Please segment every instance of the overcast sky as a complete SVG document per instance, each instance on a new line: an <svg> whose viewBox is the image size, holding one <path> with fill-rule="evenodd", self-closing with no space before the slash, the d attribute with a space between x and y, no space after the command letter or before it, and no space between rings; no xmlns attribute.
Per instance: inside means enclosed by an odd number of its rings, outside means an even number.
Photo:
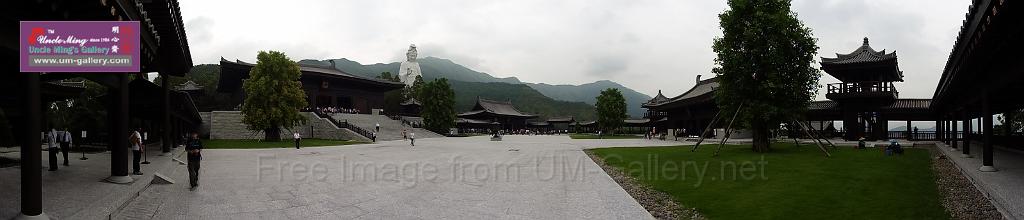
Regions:
<svg viewBox="0 0 1024 220"><path fill-rule="evenodd" d="M276 50L286 52L293 60L310 59L346 58L366 64L400 62L409 44L417 44L420 55L440 57L498 77L516 76L522 81L555 84L579 84L608 79L653 96L660 89L669 97L680 94L693 86L696 75L710 76L715 55L711 48L713 37L721 35L717 15L726 8L725 1L705 0L498 0L415 1L379 0L297 0L285 1L239 0L181 0L181 9L194 63L216 63L222 57L232 60L254 61L258 50ZM818 39L819 57L835 57L835 53L848 53L860 46L863 37L869 37L872 47L878 50L897 51L906 82L897 85L903 98L931 98L970 1L964 0L794 0L793 9ZM821 84L839 81L825 74Z"/></svg>

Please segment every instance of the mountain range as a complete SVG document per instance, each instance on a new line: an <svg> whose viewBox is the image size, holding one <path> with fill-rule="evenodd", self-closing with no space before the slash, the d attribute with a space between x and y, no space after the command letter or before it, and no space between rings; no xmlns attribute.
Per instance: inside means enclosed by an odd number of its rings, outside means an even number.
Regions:
<svg viewBox="0 0 1024 220"><path fill-rule="evenodd" d="M609 88L617 88L622 92L627 104L627 112L630 117L638 118L642 116L645 111L640 105L650 99L651 97L609 80L603 80L580 85L553 85L542 83L535 83L523 82L515 77L498 78L486 73L471 69L447 59L432 57L418 58L424 80L431 80L439 78L446 78L450 81L457 81L466 83L452 86L457 95L456 102L457 111L466 106L467 97L480 97L489 99L510 100L524 111L537 110L554 110L552 114L543 111L534 113L544 114L550 116L574 116L586 118L592 117L593 113L579 115L579 105L567 104L567 106L573 106L573 114L542 106L533 106L543 104L557 104L550 101L542 101L530 94L516 94L520 93L533 93L529 90L533 90L541 95L557 101L586 103L592 108L596 101L596 96L603 90ZM375 77L384 72L398 73L400 62L370 64L366 65L345 58L333 59L335 68L353 74L368 77ZM486 85L510 88L515 88L504 93L494 93L490 96L481 94L480 90L468 90L462 88L487 88L478 86L472 83L489 83ZM298 61L301 63L325 66L330 66L330 60L307 60ZM528 90L515 85L524 85L530 89ZM520 98L531 101L520 103ZM472 108L472 102L467 105Z"/></svg>

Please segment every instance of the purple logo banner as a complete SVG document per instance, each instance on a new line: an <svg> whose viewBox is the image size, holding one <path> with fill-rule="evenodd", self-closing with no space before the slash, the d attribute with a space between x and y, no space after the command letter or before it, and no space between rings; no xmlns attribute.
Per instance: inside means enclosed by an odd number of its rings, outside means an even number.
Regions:
<svg viewBox="0 0 1024 220"><path fill-rule="evenodd" d="M20 72L140 72L140 24L136 21L21 21L20 26Z"/></svg>

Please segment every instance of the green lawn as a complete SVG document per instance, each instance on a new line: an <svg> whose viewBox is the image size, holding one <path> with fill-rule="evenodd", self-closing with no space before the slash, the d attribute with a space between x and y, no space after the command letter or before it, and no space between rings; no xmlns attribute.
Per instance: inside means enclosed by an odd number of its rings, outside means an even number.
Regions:
<svg viewBox="0 0 1024 220"><path fill-rule="evenodd" d="M230 139L232 140L223 139L213 140L205 139L202 140L204 148L209 149L248 149L271 148L294 148L294 142L291 140L284 140L277 142L267 142L260 140L249 140L245 139L241 140ZM366 142L337 140L317 139L303 139L301 142L301 147L335 146L342 145L361 144Z"/></svg>
<svg viewBox="0 0 1024 220"><path fill-rule="evenodd" d="M950 219L941 204L930 163L929 152L925 149L908 149L904 156L886 157L878 149L858 150L847 148L832 150L832 158L825 158L814 145L802 145L798 148L791 144L774 143L774 152L765 154L753 153L748 146L727 146L718 157L712 157L714 145L703 145L698 152L690 152L690 146L638 148L608 148L591 150L611 165L622 169L642 182L668 194L685 207L693 207L711 219ZM679 166L673 170L672 164Z"/></svg>
<svg viewBox="0 0 1024 220"><path fill-rule="evenodd" d="M570 138L575 139L638 139L643 138L643 136L631 135L607 135L599 136L595 134L570 134Z"/></svg>

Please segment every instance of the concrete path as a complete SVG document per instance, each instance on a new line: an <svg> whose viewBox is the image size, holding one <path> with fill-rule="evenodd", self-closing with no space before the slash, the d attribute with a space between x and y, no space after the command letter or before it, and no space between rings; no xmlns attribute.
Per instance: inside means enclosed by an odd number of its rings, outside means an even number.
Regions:
<svg viewBox="0 0 1024 220"><path fill-rule="evenodd" d="M583 153L581 149L615 146L679 145L679 142L634 139L630 140L573 140L565 136L509 136L500 142L491 142L487 136L460 138L437 138L418 140L414 148L406 141L388 141L375 144L295 149L233 150L208 150L204 152L200 185L197 191L188 191L185 165L170 173L178 183L173 185L152 185L113 218L120 219L442 219L651 219L651 215L632 198Z"/></svg>
<svg viewBox="0 0 1024 220"><path fill-rule="evenodd" d="M939 149L958 166L987 197L992 200L997 209L1008 219L1024 219L1024 154L1018 151L1008 150L1001 148L994 148L993 155L993 165L999 170L995 172L982 172L978 170L982 165L982 142L971 142L971 158L964 157L963 152L940 143Z"/></svg>
<svg viewBox="0 0 1024 220"><path fill-rule="evenodd" d="M152 164L141 165L142 171L145 175L139 176L131 175L136 181L130 184L115 184L102 181L110 175L110 152L86 154L88 160L79 160L83 156L79 153L69 154L70 166L58 165L58 171L48 171L48 151L42 151L43 210L46 215L58 219L107 219L111 213L126 204L148 185L153 178L153 174L167 168L173 168L176 163L171 160L171 156L159 156L159 150L152 150L148 152L148 159ZM20 167L0 168L0 188L2 192L0 196L0 219L10 219L20 214L21 208L21 186ZM20 153L12 152L4 155L20 157ZM159 149L159 146L150 145L148 149ZM59 164L63 162L63 155L59 155ZM129 173L131 168L129 164Z"/></svg>

